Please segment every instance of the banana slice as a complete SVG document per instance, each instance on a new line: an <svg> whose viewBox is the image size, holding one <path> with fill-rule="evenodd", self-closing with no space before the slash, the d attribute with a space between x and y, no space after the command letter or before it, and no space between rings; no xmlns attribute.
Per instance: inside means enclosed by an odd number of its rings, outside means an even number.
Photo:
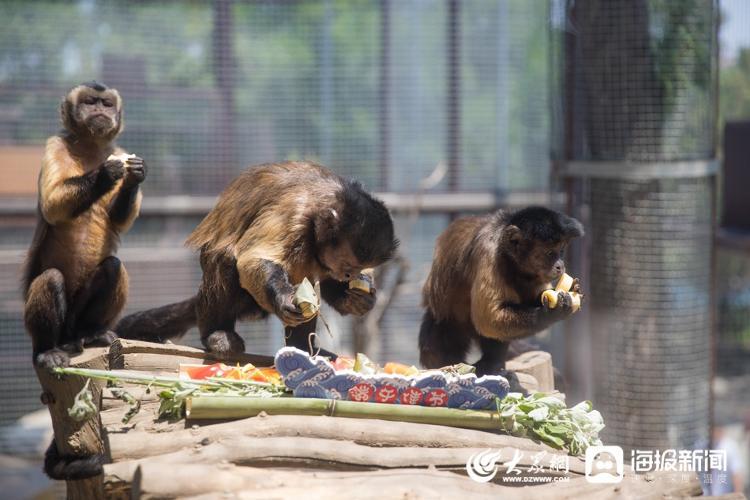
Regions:
<svg viewBox="0 0 750 500"><path fill-rule="evenodd" d="M572 288L575 279L566 273L564 273L560 279L555 289L557 291L563 291L568 292Z"/></svg>
<svg viewBox="0 0 750 500"><path fill-rule="evenodd" d="M366 293L370 293L374 279L372 275L373 269L366 269L355 279L349 281L349 289L358 289L363 291Z"/></svg>
<svg viewBox="0 0 750 500"><path fill-rule="evenodd" d="M579 293L570 291L575 279L566 273L564 273L554 290L545 290L542 294L540 298L543 306L552 309L556 308L558 303L558 292L568 292L571 296L572 300L573 312L577 312L581 306L581 297Z"/></svg>
<svg viewBox="0 0 750 500"><path fill-rule="evenodd" d="M546 290L541 294L541 299L542 305L550 309L553 309L557 307L558 297L557 291L553 290Z"/></svg>

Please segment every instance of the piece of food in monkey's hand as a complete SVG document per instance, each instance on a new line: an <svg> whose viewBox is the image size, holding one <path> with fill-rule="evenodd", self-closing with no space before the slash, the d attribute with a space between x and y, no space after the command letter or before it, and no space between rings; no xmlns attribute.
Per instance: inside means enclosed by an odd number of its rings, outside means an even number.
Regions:
<svg viewBox="0 0 750 500"><path fill-rule="evenodd" d="M557 291L550 289L551 290L546 290L542 293L541 298L542 305L550 309L553 309L557 307L558 297Z"/></svg>
<svg viewBox="0 0 750 500"><path fill-rule="evenodd" d="M574 278L567 274L568 273L563 273L563 274L555 288L556 291L562 291L569 292L575 281Z"/></svg>
<svg viewBox="0 0 750 500"><path fill-rule="evenodd" d="M112 160L119 160L124 164L126 164L128 159L136 156L135 154L123 153L121 154L111 154L107 159L107 161Z"/></svg>
<svg viewBox="0 0 750 500"><path fill-rule="evenodd" d="M572 300L573 312L577 312L581 307L582 301L581 296L579 293L575 292L568 292L571 296Z"/></svg>
<svg viewBox="0 0 750 500"><path fill-rule="evenodd" d="M320 301L311 282L305 277L297 288L294 298L294 304L301 308L304 318L311 318L317 315L320 307Z"/></svg>
<svg viewBox="0 0 750 500"><path fill-rule="evenodd" d="M349 286L350 289L357 289L362 291L366 293L371 293L373 279L370 275L362 273L357 278L350 281Z"/></svg>
<svg viewBox="0 0 750 500"><path fill-rule="evenodd" d="M542 305L550 309L556 308L558 303L558 292L567 292L571 295L573 308L573 313L579 310L581 306L581 297L579 293L570 291L575 282L575 279L566 273L563 273L554 290L546 290L542 293L541 298Z"/></svg>
<svg viewBox="0 0 750 500"><path fill-rule="evenodd" d="M541 299L542 305L547 308L552 309L556 308L558 303L558 290L545 290L542 294ZM577 312L581 306L581 294L574 292L568 292L572 299L573 312Z"/></svg>

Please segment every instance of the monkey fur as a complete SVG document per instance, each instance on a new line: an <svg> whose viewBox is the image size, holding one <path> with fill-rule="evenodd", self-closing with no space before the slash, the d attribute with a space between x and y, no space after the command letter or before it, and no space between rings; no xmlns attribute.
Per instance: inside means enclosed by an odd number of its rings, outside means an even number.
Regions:
<svg viewBox="0 0 750 500"><path fill-rule="evenodd" d="M427 368L436 368L465 361L465 356L472 342L478 342L483 357L475 364L477 374L498 373L504 369L509 343L514 340L533 335L572 314L571 296L567 293L560 293L560 305L555 309L544 308L539 301L540 293L565 272L563 252L570 239L583 236L583 227L578 221L561 213L541 207L529 207L515 212L500 211L488 215L464 218L454 221L438 238L431 270L423 288L423 303L425 310L419 334L420 363ZM573 290L580 293L580 285L576 282Z"/></svg>
<svg viewBox="0 0 750 500"><path fill-rule="evenodd" d="M107 345L117 337L109 330L127 300L128 277L124 267L115 255L120 235L129 229L139 212L141 200L139 185L145 178L146 166L141 158L131 156L125 162L109 158L111 154L121 155L126 153L113 142L122 130L122 99L117 91L97 82L88 82L72 88L61 103L63 131L47 140L39 180L38 221L25 265L23 285L25 326L31 337L34 364L47 368L68 365L70 355L89 345ZM101 474L103 457L99 455L84 457L60 455L53 439L45 455L44 470L52 479L80 479Z"/></svg>
<svg viewBox="0 0 750 500"><path fill-rule="evenodd" d="M259 319L275 313L285 326L287 344L308 351L309 334L315 331L316 319L306 320L293 300L296 287L306 277L312 281L320 280L321 295L338 313L361 315L369 311L375 303L375 289L370 293L348 288L348 281L356 279L363 269L381 264L391 258L397 248L392 219L384 204L367 193L358 182L342 178L323 166L307 162L286 162L252 167L237 177L221 195L216 205L188 238L188 246L199 249L203 276L197 295L185 301L133 314L122 319L115 329L121 337L160 341L181 336L189 328L197 324L203 344L208 350L219 354L245 351L244 340L234 331L237 319ZM333 353L322 353L334 357Z"/></svg>
<svg viewBox="0 0 750 500"><path fill-rule="evenodd" d="M108 344L116 337L109 329L126 302L128 287L127 273L115 254L121 233L127 231L138 214L141 200L139 185L145 177L145 165L140 158L130 157L126 164L108 156L125 152L113 143L122 129L122 99L117 91L97 82L88 82L75 87L66 95L60 108L64 131L47 140L39 180L38 221L25 265L23 285L25 303L24 318L26 328L31 337L34 363L45 368L68 365L70 353L79 352L85 345Z"/></svg>

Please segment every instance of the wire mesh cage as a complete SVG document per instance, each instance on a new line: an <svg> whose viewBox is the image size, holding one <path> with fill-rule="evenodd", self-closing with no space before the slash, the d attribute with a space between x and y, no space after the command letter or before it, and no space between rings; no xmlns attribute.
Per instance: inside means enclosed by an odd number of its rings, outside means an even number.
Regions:
<svg viewBox="0 0 750 500"><path fill-rule="evenodd" d="M591 331L595 377L593 395L606 419L605 439L627 448L687 448L705 446L709 440L712 308L712 252L714 191L717 54L717 2L709 1L674 2L653 0L599 2L591 0L557 3L559 32L555 40L560 63L556 78L563 112L555 119L562 139L556 148L569 176L586 178L584 199L590 214Z"/></svg>
<svg viewBox="0 0 750 500"><path fill-rule="evenodd" d="M71 86L95 78L118 89L124 98L126 127L118 143L144 158L150 168L144 187L144 210L129 233L124 235L119 255L129 272L131 291L126 313L188 298L201 278L196 256L184 249L182 243L229 180L250 164L300 158L320 161L341 174L357 177L370 191L412 193L437 165L451 161L456 168L451 185L446 177L434 190L438 192L545 193L548 187L548 1L338 0L275 1L259 0L138 1L91 0L75 1L3 1L0 35L0 167L28 177L24 184L0 186L0 329L3 333L0 370L0 424L6 424L30 409L41 407L30 362L31 347L23 326L18 272L33 231L36 175L45 138L58 131L60 99ZM416 363L420 308L420 287L431 262L434 240L455 214L448 211L397 217L397 230L410 271L381 324L380 359ZM279 323L262 321L240 325L249 350L270 354L284 343ZM352 339L348 319L339 320L341 350L351 353ZM29 158L27 168L12 160L22 152ZM198 345L194 330L183 341Z"/></svg>

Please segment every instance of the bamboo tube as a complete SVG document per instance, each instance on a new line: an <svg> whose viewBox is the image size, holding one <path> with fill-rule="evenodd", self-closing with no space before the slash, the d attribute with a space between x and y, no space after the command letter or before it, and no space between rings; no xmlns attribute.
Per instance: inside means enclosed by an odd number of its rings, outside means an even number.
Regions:
<svg viewBox="0 0 750 500"><path fill-rule="evenodd" d="M501 430L500 416L494 411L467 410L439 407L430 407L345 401L309 398L264 398L213 396L186 398L186 419L223 419L252 417L264 412L270 415L296 415L329 416L353 418L373 418L387 420L440 425L483 430Z"/></svg>

